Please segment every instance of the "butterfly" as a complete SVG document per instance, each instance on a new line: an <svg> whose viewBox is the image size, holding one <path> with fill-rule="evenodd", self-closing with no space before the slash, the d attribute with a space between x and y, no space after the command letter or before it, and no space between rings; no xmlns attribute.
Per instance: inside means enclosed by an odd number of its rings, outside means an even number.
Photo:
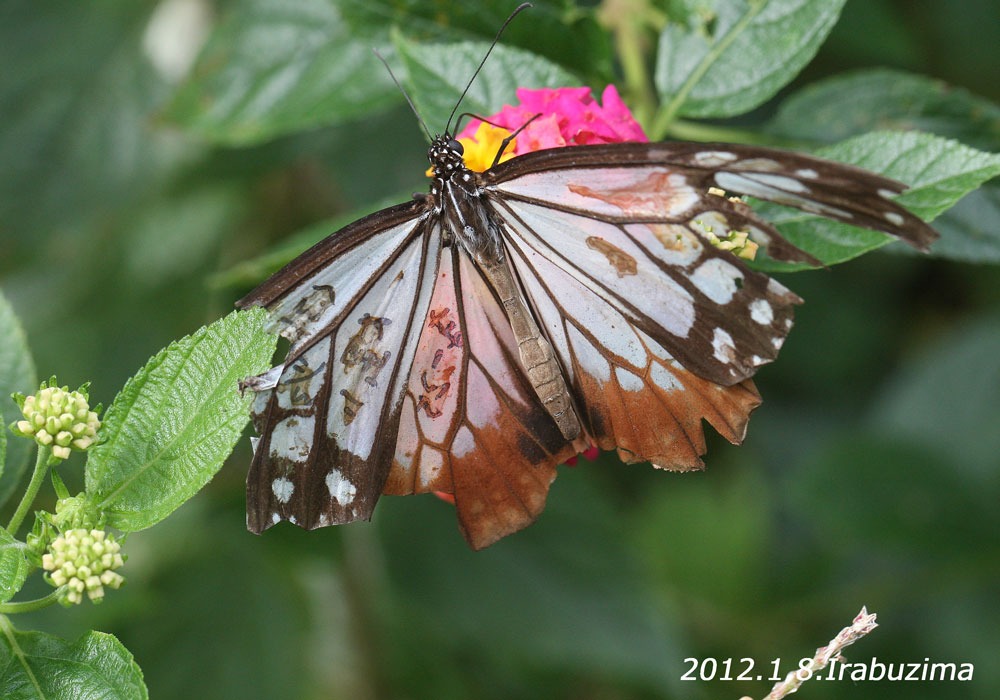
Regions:
<svg viewBox="0 0 1000 700"><path fill-rule="evenodd" d="M776 260L822 264L790 243L745 203L709 192L715 187L891 234L924 251L937 235L928 225L890 199L906 187L867 171L805 155L763 147L718 143L624 143L556 148L519 155L478 173L465 167L462 144L446 128L427 151L433 171L430 191L349 224L295 259L236 304L268 310L267 328L291 341L284 363L243 383L255 393L251 414L259 436L247 481L247 528L258 533L285 519L306 529L369 519L381 494L403 495L436 491L453 494L460 530L472 548L481 549L533 522L543 508L558 465L593 444L629 463L646 462L668 470L700 469L705 448L703 419L734 444L743 440L750 413L762 402L751 378L759 367L775 359L792 325L794 306L802 300L786 287L709 242L711 231L744 231Z"/></svg>

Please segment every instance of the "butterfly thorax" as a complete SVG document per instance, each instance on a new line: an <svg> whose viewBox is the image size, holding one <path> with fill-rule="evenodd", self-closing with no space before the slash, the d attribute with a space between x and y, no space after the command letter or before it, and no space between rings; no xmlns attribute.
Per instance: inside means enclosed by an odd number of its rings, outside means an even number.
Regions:
<svg viewBox="0 0 1000 700"><path fill-rule="evenodd" d="M504 260L498 218L482 195L480 175L466 167L463 160L463 145L446 133L435 138L428 152L428 157L434 169L434 181L431 188L431 196L436 211L440 214L443 232L447 240L458 242L471 258L481 265L492 265Z"/></svg>

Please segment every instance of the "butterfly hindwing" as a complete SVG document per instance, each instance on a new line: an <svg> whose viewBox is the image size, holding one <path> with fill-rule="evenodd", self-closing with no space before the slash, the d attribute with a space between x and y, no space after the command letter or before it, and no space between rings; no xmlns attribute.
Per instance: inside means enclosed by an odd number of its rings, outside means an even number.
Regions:
<svg viewBox="0 0 1000 700"><path fill-rule="evenodd" d="M587 278L580 279L543 256L521 239L516 239L511 252L521 280L573 388L583 407L582 412L589 433L601 449L616 449L624 462L649 461L666 469L699 469L705 448L702 420L707 420L721 434L733 443L742 442L750 413L761 401L750 379L728 386L702 379L678 363L667 350L587 284Z"/></svg>
<svg viewBox="0 0 1000 700"><path fill-rule="evenodd" d="M443 250L433 298L420 338L404 398L394 464L386 485L385 493L404 494L438 491L453 493L460 526L470 545L477 550L531 523L541 511L556 468L578 450L564 438L539 401L519 364L517 347L510 325L497 299L471 260L455 248Z"/></svg>

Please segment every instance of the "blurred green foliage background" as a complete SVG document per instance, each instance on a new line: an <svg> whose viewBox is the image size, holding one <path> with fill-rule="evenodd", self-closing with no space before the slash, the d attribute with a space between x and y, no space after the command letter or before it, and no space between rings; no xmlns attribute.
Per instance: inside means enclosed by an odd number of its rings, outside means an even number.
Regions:
<svg viewBox="0 0 1000 700"><path fill-rule="evenodd" d="M620 465L612 454L562 471L539 523L478 554L465 549L450 506L432 497L384 498L373 522L306 533L286 525L257 538L244 530L244 479L250 456L246 440L207 489L162 524L128 540L127 587L99 607L50 608L15 621L71 639L91 628L115 633L136 656L153 698L562 698L583 700L761 697L769 682L680 682L685 657L753 658L765 674L778 656L786 672L846 624L864 603L879 615L880 629L850 650L849 660L973 662L972 683L809 682L802 698L994 698L1000 683L1000 428L1000 277L995 242L1000 232L1000 191L994 184L971 195L937 224L946 237L957 230L984 243L962 263L890 249L826 270L781 278L807 301L779 361L757 375L764 399L742 448L711 440L705 473L679 475ZM489 39L514 3L292 1L7 0L0 12L0 284L25 324L39 373L74 386L91 379L93 399L107 404L128 377L165 344L224 314L264 274L254 266L237 268L305 229L293 247L333 230L328 218L356 214L424 188L425 145L412 115L369 52L377 44L394 57L389 29L395 22L410 39ZM1000 118L980 101L963 112L964 88L992 101L1000 100L1000 6L992 0L850 0L818 56L775 100L728 125L818 142L858 133L832 104L829 131L774 116L782 100L813 81L849 70L886 65L938 78L956 87L925 111L920 126L986 150L1000 151ZM563 2L543 2L511 27L504 42L543 53L600 89L617 75L612 42L590 12ZM276 102L265 89L241 101L237 93L263 74L275 85L297 79L302 89ZM185 63L207 33L212 36L192 74ZM697 0L663 0L664 12L689 11Z"/></svg>

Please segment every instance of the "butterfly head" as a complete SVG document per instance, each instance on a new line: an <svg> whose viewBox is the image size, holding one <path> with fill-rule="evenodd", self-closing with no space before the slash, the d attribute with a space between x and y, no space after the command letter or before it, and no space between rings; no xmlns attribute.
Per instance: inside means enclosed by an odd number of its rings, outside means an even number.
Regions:
<svg viewBox="0 0 1000 700"><path fill-rule="evenodd" d="M428 159L433 167L435 176L448 178L452 173L462 170L465 166L463 160L464 148L460 141L446 134L435 137L428 151Z"/></svg>

